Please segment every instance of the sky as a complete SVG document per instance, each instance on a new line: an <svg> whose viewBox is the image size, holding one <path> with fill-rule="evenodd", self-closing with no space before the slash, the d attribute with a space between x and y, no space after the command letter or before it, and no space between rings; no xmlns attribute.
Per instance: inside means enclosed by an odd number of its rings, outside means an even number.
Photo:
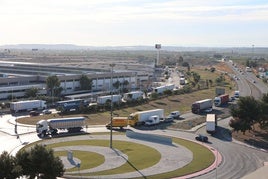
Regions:
<svg viewBox="0 0 268 179"><path fill-rule="evenodd" d="M160 43L162 46L211 47L250 47L254 45L256 47L268 47L268 0L0 0L0 45L25 44L70 44L90 46L122 46L145 45L153 46Z"/></svg>

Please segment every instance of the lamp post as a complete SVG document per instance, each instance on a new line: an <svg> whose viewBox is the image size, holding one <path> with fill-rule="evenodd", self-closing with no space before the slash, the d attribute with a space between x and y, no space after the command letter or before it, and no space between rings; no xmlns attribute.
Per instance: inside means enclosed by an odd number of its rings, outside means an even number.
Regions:
<svg viewBox="0 0 268 179"><path fill-rule="evenodd" d="M112 133L113 123L112 118L113 120L113 92L112 88L113 76L113 68L115 65L116 64L112 64L108 65L111 67L112 74L111 75L110 85L111 97L111 111L110 115L111 113L110 120L110 148L112 148Z"/></svg>

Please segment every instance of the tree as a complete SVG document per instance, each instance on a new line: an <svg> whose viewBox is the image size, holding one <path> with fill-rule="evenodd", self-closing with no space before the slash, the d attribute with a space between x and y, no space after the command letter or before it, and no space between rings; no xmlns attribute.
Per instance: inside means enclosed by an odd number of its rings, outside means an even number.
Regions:
<svg viewBox="0 0 268 179"><path fill-rule="evenodd" d="M261 109L261 116L258 121L260 123L260 127L264 129L267 129L268 127L268 110L267 112L268 106L268 92L266 95L265 93L261 99L260 103Z"/></svg>
<svg viewBox="0 0 268 179"><path fill-rule="evenodd" d="M55 89L60 87L60 81L56 75L52 75L54 76L49 76L46 80L47 89L49 89L51 94L52 97L54 93L55 95Z"/></svg>
<svg viewBox="0 0 268 179"><path fill-rule="evenodd" d="M240 97L240 98L236 106L231 107L231 111L230 111L233 118L230 122L230 126L236 131L241 131L244 133L248 130L252 130L252 125L260 118L261 114L261 109L258 101L256 100L251 96L246 96L248 97Z"/></svg>
<svg viewBox="0 0 268 179"><path fill-rule="evenodd" d="M120 82L119 81L115 81L117 82L113 83L113 87L117 89L118 90L120 86Z"/></svg>
<svg viewBox="0 0 268 179"><path fill-rule="evenodd" d="M22 173L22 169L21 166L18 165L16 161L16 158L8 154L8 152L4 151L0 156L0 178L11 179L19 177Z"/></svg>
<svg viewBox="0 0 268 179"><path fill-rule="evenodd" d="M92 80L89 79L88 76L83 74L82 76L81 74L80 80L80 84L81 90L91 90L92 86Z"/></svg>
<svg viewBox="0 0 268 179"><path fill-rule="evenodd" d="M28 97L36 97L38 92L38 88L34 87L32 87L28 89L25 91L25 96Z"/></svg>
<svg viewBox="0 0 268 179"><path fill-rule="evenodd" d="M17 153L16 156L18 163L22 166L24 174L29 177L32 178L39 177L40 175L44 178L49 179L54 179L59 176L62 176L64 173L64 166L61 161L59 157L55 157L52 149L47 149L42 145L35 145L30 151L22 150Z"/></svg>

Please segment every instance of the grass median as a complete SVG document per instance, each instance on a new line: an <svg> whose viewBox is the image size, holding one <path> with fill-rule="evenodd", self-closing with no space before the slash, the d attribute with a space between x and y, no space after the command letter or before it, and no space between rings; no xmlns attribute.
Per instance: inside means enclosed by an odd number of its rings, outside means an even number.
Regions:
<svg viewBox="0 0 268 179"><path fill-rule="evenodd" d="M118 149L123 153L128 156L127 162L121 166L113 169L97 172L83 173L83 176L92 176L105 175L120 174L144 169L152 166L156 164L161 158L161 154L155 149L149 146L131 142L114 140L113 143L114 148ZM207 148L197 143L182 139L176 138L172 138L173 142L183 146L189 149L193 154L193 159L190 163L183 167L179 169L173 171L150 176L146 176L146 178L157 178L161 179L182 176L196 172L206 168L214 162L215 158L212 152ZM81 160L81 166L80 170L90 169L102 164L104 161L103 156L93 152L81 151L74 151L73 156ZM98 146L109 147L109 140L79 140L73 141L61 142L47 145L49 148L86 145L89 146ZM66 156L66 152L55 152L55 155L60 156ZM77 168L76 168L66 170L67 172L72 171L77 171ZM78 173L73 175L74 177L79 175Z"/></svg>

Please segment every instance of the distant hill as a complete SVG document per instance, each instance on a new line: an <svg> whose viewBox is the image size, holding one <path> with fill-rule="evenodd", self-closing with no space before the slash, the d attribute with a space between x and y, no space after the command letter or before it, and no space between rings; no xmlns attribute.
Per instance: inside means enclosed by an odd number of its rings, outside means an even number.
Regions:
<svg viewBox="0 0 268 179"><path fill-rule="evenodd" d="M128 51L134 50L147 51L156 50L154 46L155 45L149 46L82 46L71 44L18 44L14 45L4 45L0 46L0 49L29 49L36 50L40 49L51 50L130 50ZM169 46L164 46L163 44L161 50L170 51L197 51L204 52L208 51L219 52L227 52L231 53L232 51L237 52L242 52L251 53L253 48L249 47L191 47ZM254 49L254 53L268 53L268 48L264 47L255 47Z"/></svg>

